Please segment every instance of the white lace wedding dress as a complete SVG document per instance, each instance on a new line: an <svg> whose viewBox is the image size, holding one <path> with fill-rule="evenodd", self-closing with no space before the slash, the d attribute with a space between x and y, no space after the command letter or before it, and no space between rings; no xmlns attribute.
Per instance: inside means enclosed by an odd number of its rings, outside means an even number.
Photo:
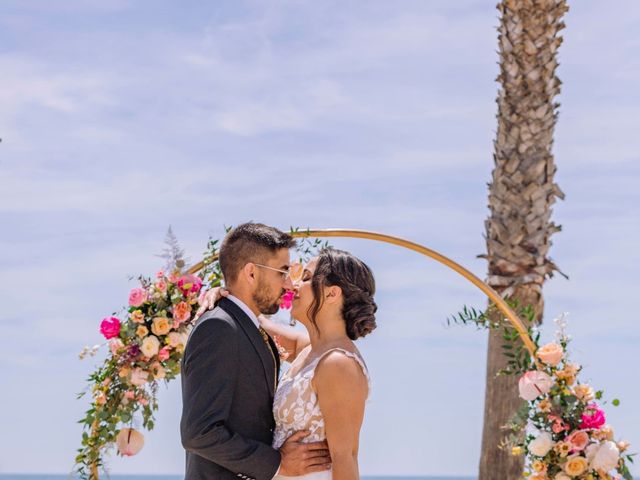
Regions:
<svg viewBox="0 0 640 480"><path fill-rule="evenodd" d="M302 441L306 443L326 440L324 420L319 405L317 396L311 384L317 365L328 353L338 351L350 358L354 359L361 367L367 379L370 388L370 378L366 365L360 355L341 348L331 348L305 366L300 369L298 360L305 361L311 346L308 346L302 351L286 373L281 377L274 399L274 414L276 425L274 436L273 447L279 449L288 437L297 431L306 430L310 431L310 435ZM278 475L273 480L285 480L293 478L297 480L331 480L332 476L331 470L294 477ZM295 372L292 376L291 372Z"/></svg>

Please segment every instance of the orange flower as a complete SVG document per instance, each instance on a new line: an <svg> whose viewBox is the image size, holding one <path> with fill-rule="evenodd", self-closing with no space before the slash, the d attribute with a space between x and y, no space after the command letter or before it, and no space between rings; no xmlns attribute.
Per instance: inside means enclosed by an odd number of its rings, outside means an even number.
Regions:
<svg viewBox="0 0 640 480"><path fill-rule="evenodd" d="M131 313L130 318L134 323L138 323L139 324L144 322L144 315L142 311L140 310L136 310Z"/></svg>
<svg viewBox="0 0 640 480"><path fill-rule="evenodd" d="M567 442L562 441L557 443L554 449L561 457L566 457L572 449L573 448L571 444Z"/></svg>
<svg viewBox="0 0 640 480"><path fill-rule="evenodd" d="M552 405L550 401L546 398L539 402L538 407L542 412L547 413L551 411L551 407Z"/></svg>
<svg viewBox="0 0 640 480"><path fill-rule="evenodd" d="M192 308L190 304L184 301L179 303L173 307L173 317L177 322L182 323L190 319Z"/></svg>
<svg viewBox="0 0 640 480"><path fill-rule="evenodd" d="M564 465L564 471L569 475L573 477L577 477L583 473L588 469L588 464L587 459L583 457L578 455L570 456L567 461Z"/></svg>
<svg viewBox="0 0 640 480"><path fill-rule="evenodd" d="M562 346L558 344L554 343L550 343L541 347L540 347L536 353L536 356L543 362L548 365L552 366L556 366L561 361L564 356L564 352Z"/></svg>
<svg viewBox="0 0 640 480"><path fill-rule="evenodd" d="M162 317L158 317L153 319L151 330L154 334L158 336L165 335L171 330L171 325L168 318Z"/></svg>
<svg viewBox="0 0 640 480"><path fill-rule="evenodd" d="M149 332L147 327L143 325L139 325L136 330L136 334L139 338L143 338L147 336Z"/></svg>

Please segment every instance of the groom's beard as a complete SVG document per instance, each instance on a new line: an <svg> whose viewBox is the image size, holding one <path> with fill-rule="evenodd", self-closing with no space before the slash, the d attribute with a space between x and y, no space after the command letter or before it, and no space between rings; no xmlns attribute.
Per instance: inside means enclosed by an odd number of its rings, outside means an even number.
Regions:
<svg viewBox="0 0 640 480"><path fill-rule="evenodd" d="M287 291L283 289L279 296L274 299L271 297L268 285L264 284L259 284L257 289L253 296L253 300L261 313L267 315L272 315L278 312L280 305L280 298Z"/></svg>

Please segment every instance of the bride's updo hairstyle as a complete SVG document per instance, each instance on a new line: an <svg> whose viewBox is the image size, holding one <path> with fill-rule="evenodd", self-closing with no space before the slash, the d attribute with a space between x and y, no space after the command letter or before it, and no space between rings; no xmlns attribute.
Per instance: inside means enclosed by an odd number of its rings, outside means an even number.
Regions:
<svg viewBox="0 0 640 480"><path fill-rule="evenodd" d="M356 257L348 252L332 248L325 248L319 253L315 271L312 278L312 290L315 298L309 308L308 315L317 331L316 317L322 306L324 299L322 292L323 287L337 286L341 288L343 298L342 315L345 321L347 335L351 340L355 340L372 332L376 327L375 314L377 310L377 306L373 298L375 291L375 280L369 267Z"/></svg>

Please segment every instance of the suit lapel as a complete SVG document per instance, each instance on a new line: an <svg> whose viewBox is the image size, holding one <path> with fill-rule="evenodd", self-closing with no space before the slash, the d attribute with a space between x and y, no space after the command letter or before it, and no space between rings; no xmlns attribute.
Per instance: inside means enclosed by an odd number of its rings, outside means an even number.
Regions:
<svg viewBox="0 0 640 480"><path fill-rule="evenodd" d="M274 360L277 356L272 357L272 355L269 351L272 347L266 345L260 332L253 322L241 308L232 301L223 297L217 305L231 315L238 323L251 343L260 359L263 367L265 378L272 397L274 396L275 388L275 379L274 372L277 372L278 365L274 365Z"/></svg>

